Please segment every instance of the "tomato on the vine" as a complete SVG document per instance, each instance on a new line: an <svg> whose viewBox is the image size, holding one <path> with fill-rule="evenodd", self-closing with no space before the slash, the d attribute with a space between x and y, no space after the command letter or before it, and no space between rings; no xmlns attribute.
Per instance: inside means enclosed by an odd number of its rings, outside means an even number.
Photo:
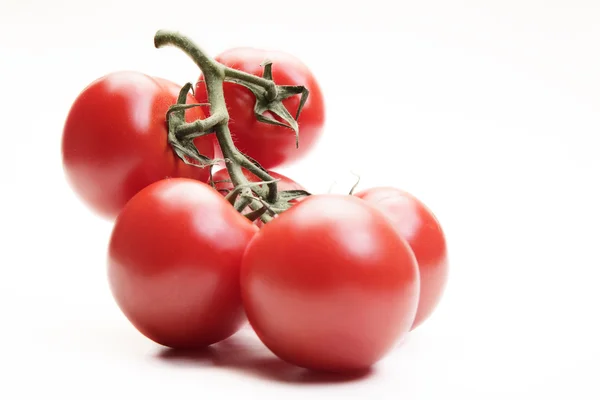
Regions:
<svg viewBox="0 0 600 400"><path fill-rule="evenodd" d="M227 201L208 185L188 178L173 178L154 183L139 192L127 204L117 218L109 245L108 271L111 290L119 307L135 327L148 338L162 345L175 348L192 348L206 346L224 339L236 332L246 320L241 300L239 277L242 258L247 245L258 229L232 207Z"/></svg>
<svg viewBox="0 0 600 400"><path fill-rule="evenodd" d="M244 305L249 321L261 340L274 354L291 363L311 369L338 372L367 368L381 358L410 328L416 312L419 293L419 277L415 258L407 243L397 234L385 216L357 197L336 195L314 195L307 198L265 225L249 244L243 259L241 274L241 288Z"/></svg>
<svg viewBox="0 0 600 400"><path fill-rule="evenodd" d="M107 218L114 218L130 198L149 184L168 177L187 177L207 182L209 175L209 169L186 165L173 151L167 140L168 129L166 115L169 107L176 103L180 87L176 84L165 79L151 77L138 72L121 71L109 74L95 81L83 90L72 105L65 123L62 140L62 154L64 167L67 178L74 190L93 210ZM200 153L208 157L214 157L213 139L202 137L194 141ZM185 118L189 122L206 117L201 109L197 107L188 110ZM194 98L190 95L187 103L195 102Z"/></svg>
<svg viewBox="0 0 600 400"><path fill-rule="evenodd" d="M420 275L420 297L418 309L412 329L420 325L433 313L441 298L446 285L448 274L448 258L445 235L439 222L430 209L425 206L421 201L412 195L399 189L390 187L376 187L367 189L354 195L364 200L384 213L389 219L396 230L410 245L418 262Z"/></svg>
<svg viewBox="0 0 600 400"><path fill-rule="evenodd" d="M251 91L245 87L228 81L223 84L225 99L230 117L229 125L235 145L241 151L259 162L263 167L268 169L295 161L306 155L314 146L320 137L325 121L325 112L323 95L314 74L300 60L286 53L248 48L234 48L220 54L215 59L226 66L258 76L262 76L263 70L262 64L266 59L272 62L273 81L278 85L304 86L310 93L298 120L299 130L299 145L297 149L295 133L289 128L259 122L254 113L255 98ZM200 103L208 103L206 87L201 76L196 88L196 97ZM294 117L300 101L300 96L294 96L283 100L283 104Z"/></svg>

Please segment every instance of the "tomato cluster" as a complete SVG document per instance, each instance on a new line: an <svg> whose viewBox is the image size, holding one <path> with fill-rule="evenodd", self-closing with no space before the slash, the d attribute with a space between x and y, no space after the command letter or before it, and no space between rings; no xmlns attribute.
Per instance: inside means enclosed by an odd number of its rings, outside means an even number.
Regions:
<svg viewBox="0 0 600 400"><path fill-rule="evenodd" d="M270 169L300 159L318 142L325 120L324 100L316 79L305 65L287 54L235 48L219 55L213 65L227 72L199 78L194 97L173 82L136 72L113 72L93 82L74 101L66 119L62 142L63 166L73 189L91 209L115 221L108 249L108 274L111 291L118 306L136 329L154 342L173 348L200 348L228 339L248 320L260 340L279 358L308 369L340 372L366 369L381 359L397 342L431 315L443 294L448 270L446 242L441 226L432 212L415 196L394 187L374 187L349 195L309 194L302 185ZM224 169L213 171L214 163L202 163L217 154L232 154ZM223 76L221 96L211 96L215 77ZM298 149L294 132L285 123L298 110L295 129L300 139ZM229 119L217 118L222 110L213 103L214 99L225 101ZM263 100L270 122L256 116ZM180 113L180 120L170 120L170 114ZM270 183L258 175L272 177Z"/></svg>

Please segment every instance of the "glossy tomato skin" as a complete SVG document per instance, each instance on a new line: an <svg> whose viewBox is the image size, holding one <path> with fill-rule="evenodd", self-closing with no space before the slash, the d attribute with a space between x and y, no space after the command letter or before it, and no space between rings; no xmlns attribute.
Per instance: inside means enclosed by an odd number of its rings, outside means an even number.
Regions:
<svg viewBox="0 0 600 400"><path fill-rule="evenodd" d="M221 169L213 174L213 179L215 182L215 187L221 194L226 195L235 186L230 182L222 182L230 179L229 175L226 169ZM292 190L307 190L296 182L289 178L283 175L273 171L267 171L273 179L279 179L277 186L279 191ZM243 169L243 173L249 182L260 182L262 181L253 174L245 169ZM254 222L256 226L261 227L265 224L259 219ZM291 201L290 204L297 204L297 202L303 200L304 196ZM252 211L249 207L243 212L246 213Z"/></svg>
<svg viewBox="0 0 600 400"><path fill-rule="evenodd" d="M128 319L143 335L162 345L174 348L199 348L221 341L236 332L246 320L241 301L239 279L242 257L247 245L257 230L248 220L235 211L231 205L211 187L198 181L185 178L174 178L153 183L135 195L127 204L117 218L110 242L108 254L108 273L111 290L118 305Z"/></svg>
<svg viewBox="0 0 600 400"><path fill-rule="evenodd" d="M185 177L208 181L209 169L186 165L176 156L167 141L168 132L166 114L169 107L176 102L180 86L164 79L151 77L138 72L121 71L109 74L95 81L85 88L73 103L64 126L62 141L62 158L66 176L75 192L96 212L106 218L113 219L131 197L149 184L168 177ZM213 158L214 148L210 138L196 138L195 143L201 153ZM186 112L188 122L205 117L201 108L194 108ZM194 98L190 95L187 102L195 102Z"/></svg>
<svg viewBox="0 0 600 400"><path fill-rule="evenodd" d="M346 372L366 369L383 357L409 330L414 319L419 295L418 271L415 258L407 243L399 237L383 215L358 198L339 195L312 195L265 225L249 244L242 263L241 280L242 297L249 321L259 337L272 352L284 360L309 369L336 372Z"/></svg>
<svg viewBox="0 0 600 400"><path fill-rule="evenodd" d="M396 230L410 245L418 262L420 275L420 297L418 309L412 330L421 324L433 313L443 294L448 278L448 255L445 235L439 222L432 212L418 199L409 193L393 187L375 187L356 193L355 196L364 200L384 213L389 219Z"/></svg>
<svg viewBox="0 0 600 400"><path fill-rule="evenodd" d="M290 163L303 157L314 147L321 135L325 121L325 106L321 89L313 73L298 59L286 53L249 48L233 48L218 55L215 59L226 66L262 77L263 69L260 65L267 59L272 61L273 80L278 85L303 85L311 92L298 120L299 128L299 147L296 149L295 134L291 129L259 122L254 115L255 97L250 90L242 86L229 82L224 83L225 98L230 117L229 125L235 145L244 153L258 161L263 167L268 169ZM301 96L294 96L282 101L290 113L295 117ZM208 103L205 85L201 76L196 88L196 97L200 103Z"/></svg>

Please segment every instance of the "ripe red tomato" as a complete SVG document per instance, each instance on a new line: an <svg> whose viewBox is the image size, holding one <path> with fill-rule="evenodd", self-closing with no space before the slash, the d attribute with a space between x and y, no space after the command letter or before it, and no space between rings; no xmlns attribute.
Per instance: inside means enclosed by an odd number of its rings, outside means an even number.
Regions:
<svg viewBox="0 0 600 400"><path fill-rule="evenodd" d="M241 300L239 278L242 257L248 243L258 229L236 211L227 201L208 185L188 178L173 178L154 183L139 192L126 205L116 220L109 247L108 273L111 290L118 305L125 315L142 334L160 344L174 348L197 348L221 341L236 332L246 320Z"/></svg>
<svg viewBox="0 0 600 400"><path fill-rule="evenodd" d="M222 169L213 174L213 179L215 182L215 187L221 194L225 195L235 186L230 182L222 182L230 179L229 175L226 169ZM273 171L268 171L271 176L275 179L279 179L277 186L279 191L292 190L307 190L296 182L285 176ZM249 182L259 182L262 181L253 174L245 169L243 169L243 173ZM290 201L291 204L295 204L306 197L301 197ZM263 227L263 222L259 219L254 222L259 227ZM244 212L244 213L252 211L249 207Z"/></svg>
<svg viewBox="0 0 600 400"><path fill-rule="evenodd" d="M160 78L155 78L136 72L115 72L98 79L85 88L72 105L65 123L62 141L63 164L67 178L75 191L93 210L107 218L114 218L130 198L149 184L168 177L186 177L208 181L209 169L187 165L176 156L167 141L168 129L166 119L166 113L169 107L176 103L179 88L176 84ZM211 157L215 154L211 138L196 138L195 143L201 154ZM190 122L205 116L200 108L193 108L186 112L186 119ZM188 102L196 102L190 94Z"/></svg>
<svg viewBox="0 0 600 400"><path fill-rule="evenodd" d="M284 360L306 368L336 372L364 369L376 362L410 329L417 307L419 291L418 272L415 258L407 243L399 237L387 219L379 212L357 197L337 195L312 195L264 226L249 244L242 263L241 278L242 297L249 321L259 337L270 350Z"/></svg>
<svg viewBox="0 0 600 400"><path fill-rule="evenodd" d="M448 273L448 257L445 236L439 222L431 211L419 200L410 194L398 189L389 187L374 187L355 194L381 211L389 218L397 232L408 242L412 249L418 262L420 275L420 298L417 314L412 329L416 328L430 316L440 301L446 285Z"/></svg>
<svg viewBox="0 0 600 400"><path fill-rule="evenodd" d="M301 61L286 53L248 48L234 48L220 54L215 59L225 65L261 77L264 69L260 65L268 58L272 63L273 80L278 85L303 85L311 92L298 120L299 128L299 145L297 149L295 134L291 129L259 122L254 115L255 98L250 90L242 86L229 82L224 83L224 94L230 117L229 125L235 144L239 150L258 161L263 167L268 169L292 162L304 156L313 148L321 134L325 120L324 98L317 81L312 73ZM282 102L292 116L295 116L301 96L293 96ZM205 83L199 82L196 88L196 97L200 103L208 103Z"/></svg>

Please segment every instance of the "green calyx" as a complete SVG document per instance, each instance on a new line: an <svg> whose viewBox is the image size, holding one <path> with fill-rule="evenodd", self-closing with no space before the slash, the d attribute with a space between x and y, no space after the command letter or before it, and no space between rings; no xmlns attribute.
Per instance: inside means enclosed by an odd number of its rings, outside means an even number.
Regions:
<svg viewBox="0 0 600 400"><path fill-rule="evenodd" d="M257 120L263 123L286 127L294 131L296 138L296 148L299 144L299 130L297 121L304 105L308 99L309 93L308 89L303 86L277 85L269 85L265 83L260 84L253 80L244 79L244 75L240 75L238 70L229 69L226 73L226 80L241 85L249 89L254 95L256 99L254 110L255 116ZM295 116L292 116L283 104L283 100L296 95L301 95L300 102ZM273 82L272 71L273 64L267 60L262 65L264 69L262 79L268 82ZM280 120L275 119L267 114L268 112L280 118Z"/></svg>

